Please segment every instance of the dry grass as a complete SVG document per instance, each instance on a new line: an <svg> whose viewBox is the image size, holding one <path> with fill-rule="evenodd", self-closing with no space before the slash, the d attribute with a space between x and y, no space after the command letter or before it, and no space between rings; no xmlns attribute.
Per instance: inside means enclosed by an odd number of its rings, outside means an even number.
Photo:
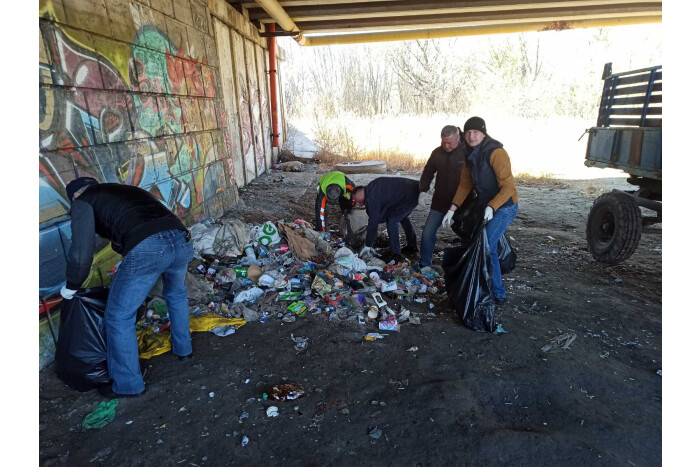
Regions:
<svg viewBox="0 0 700 467"><path fill-rule="evenodd" d="M324 163L331 165L344 162L376 160L386 162L388 170L394 170L412 172L420 172L427 161L427 157L417 157L413 154L396 149L376 149L364 150L350 134L347 127L332 125L325 121L316 120L314 131L314 142L318 147L317 157Z"/></svg>
<svg viewBox="0 0 700 467"><path fill-rule="evenodd" d="M531 187L550 187L563 188L567 186L564 182L556 178L552 174L546 173L534 174L523 172L521 172L514 175L516 187L518 186Z"/></svg>
<svg viewBox="0 0 700 467"><path fill-rule="evenodd" d="M324 164L333 165L340 163L354 161L382 161L386 162L388 170L392 170L413 173L420 173L428 158L420 159L415 158L414 155L410 154L387 150L376 150L357 153L355 157L349 157L321 149L316 155Z"/></svg>

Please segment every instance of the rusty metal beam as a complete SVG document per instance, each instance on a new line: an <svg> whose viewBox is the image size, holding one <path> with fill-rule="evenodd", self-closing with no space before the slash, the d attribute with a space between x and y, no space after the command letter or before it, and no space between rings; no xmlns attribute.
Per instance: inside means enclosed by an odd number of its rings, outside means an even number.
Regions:
<svg viewBox="0 0 700 467"><path fill-rule="evenodd" d="M621 18L609 18L563 21L532 22L528 23L491 25L487 26L465 27L378 32L369 33L317 36L306 36L305 46L321 46L330 45L398 41L484 35L538 31L546 31L601 27L610 27L661 22L663 16L659 15L640 16Z"/></svg>

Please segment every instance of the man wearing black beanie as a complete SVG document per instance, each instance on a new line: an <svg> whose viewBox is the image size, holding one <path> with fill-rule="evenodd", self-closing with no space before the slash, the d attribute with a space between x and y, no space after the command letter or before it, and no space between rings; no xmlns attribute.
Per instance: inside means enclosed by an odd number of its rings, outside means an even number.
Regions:
<svg viewBox="0 0 700 467"><path fill-rule="evenodd" d="M146 390L140 370L137 336L134 327L137 310L159 277L163 277L163 292L171 322L171 334L173 353L181 359L191 358L192 352L189 323L189 311L185 281L187 266L193 255L193 249L189 241L189 233L181 221L150 193L137 187L112 183L101 184L92 177L80 177L66 185L66 193L71 205L71 226L72 238L66 266L66 284L61 290L62 297L70 301L88 276L92 264L96 233L111 241L112 249L124 256L111 283L104 319L107 345L107 365L112 384L98 387L99 391L107 397L126 397L140 395Z"/></svg>
<svg viewBox="0 0 700 467"><path fill-rule="evenodd" d="M503 304L506 300L506 292L502 281L497 249L498 240L516 216L518 209L518 198L508 154L503 148L503 144L488 136L484 119L474 116L465 121L463 138L469 147L466 163L463 167L459 186L454 196L450 209L443 218L443 227L449 227L455 210L462 204L471 191L475 190L481 206L485 205L484 218L491 256L492 270L492 290L496 304Z"/></svg>

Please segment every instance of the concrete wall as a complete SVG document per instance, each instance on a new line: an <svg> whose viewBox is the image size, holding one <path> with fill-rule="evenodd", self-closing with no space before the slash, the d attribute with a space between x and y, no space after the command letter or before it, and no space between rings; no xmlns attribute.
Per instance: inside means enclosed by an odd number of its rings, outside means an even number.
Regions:
<svg viewBox="0 0 700 467"><path fill-rule="evenodd" d="M39 7L39 40L40 272L40 295L45 296L57 291L65 280L65 253L71 241L65 185L78 176L92 176L103 182L131 184L149 190L188 225L204 217L219 217L238 200L237 189L269 169L272 159L266 41L260 38L255 27L223 0L41 0ZM89 284L109 282L109 271L120 259L102 242Z"/></svg>

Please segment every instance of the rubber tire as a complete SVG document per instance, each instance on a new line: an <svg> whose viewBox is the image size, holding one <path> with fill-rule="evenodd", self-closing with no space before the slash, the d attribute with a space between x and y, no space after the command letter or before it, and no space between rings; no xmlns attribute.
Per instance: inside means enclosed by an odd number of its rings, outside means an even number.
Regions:
<svg viewBox="0 0 700 467"><path fill-rule="evenodd" d="M642 230L642 217L640 209L634 200L628 194L617 192L612 192L604 194L597 198L590 210L586 230L586 238L590 252L596 260L605 263L619 263L629 258L635 251L640 241Z"/></svg>

